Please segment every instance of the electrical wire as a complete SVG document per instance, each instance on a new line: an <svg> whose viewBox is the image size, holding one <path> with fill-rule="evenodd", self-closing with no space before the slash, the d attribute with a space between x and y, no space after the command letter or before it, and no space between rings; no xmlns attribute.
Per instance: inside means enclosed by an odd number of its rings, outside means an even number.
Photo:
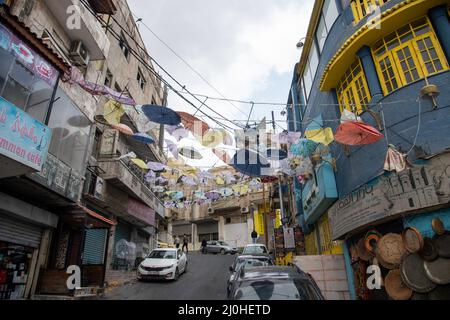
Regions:
<svg viewBox="0 0 450 320"><path fill-rule="evenodd" d="M153 67L148 65L147 61L144 60L133 48L129 47L129 52L151 73L167 86L171 90L178 94L178 96L198 111L198 107L194 103L183 96L184 95L179 94L177 90L159 74L155 71ZM79 0L86 8L99 22L104 27L108 28L111 34L116 40L121 41L121 37L101 19L86 2L86 0ZM178 81L151 57L146 53L149 58L162 70L169 76L169 78L181 87L183 87ZM223 128L229 130L233 130L233 128L218 121L214 119L210 118L210 116L203 111L199 111ZM241 126L232 122L221 115L211 108L206 105L204 106L219 116L226 121L231 122L235 126L239 127ZM113 17L113 19L120 28L130 36L127 30L125 30ZM146 50L141 47L138 43L136 43L137 47L146 52ZM201 102L197 97L193 96L197 100Z"/></svg>

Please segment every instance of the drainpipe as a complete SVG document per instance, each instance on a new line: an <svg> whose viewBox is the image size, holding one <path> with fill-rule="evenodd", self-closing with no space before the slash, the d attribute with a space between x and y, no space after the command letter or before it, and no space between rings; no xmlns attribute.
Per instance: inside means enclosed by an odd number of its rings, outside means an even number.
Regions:
<svg viewBox="0 0 450 320"><path fill-rule="evenodd" d="M361 60L362 66L364 70L366 77L370 93L372 97L372 101L376 101L383 97L383 93L378 77L375 64L372 56L370 48L367 46L363 46L357 53L357 54Z"/></svg>
<svg viewBox="0 0 450 320"><path fill-rule="evenodd" d="M450 59L450 36L449 38L450 23L448 19L447 6L443 5L444 6L435 7L429 11L429 17L434 28L437 37L442 47L448 62Z"/></svg>
<svg viewBox="0 0 450 320"><path fill-rule="evenodd" d="M347 242L345 239L343 242L344 259L345 261L345 266L348 282L349 291L351 300L357 300L355 287L353 270Z"/></svg>

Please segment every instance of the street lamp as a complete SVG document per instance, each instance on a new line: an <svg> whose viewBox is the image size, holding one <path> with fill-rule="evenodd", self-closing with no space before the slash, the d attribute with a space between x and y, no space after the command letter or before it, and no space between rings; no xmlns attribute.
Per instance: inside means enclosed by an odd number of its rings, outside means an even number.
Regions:
<svg viewBox="0 0 450 320"><path fill-rule="evenodd" d="M307 39L309 37L304 37L300 39L296 46L299 50L301 48L303 47L305 43L303 41Z"/></svg>

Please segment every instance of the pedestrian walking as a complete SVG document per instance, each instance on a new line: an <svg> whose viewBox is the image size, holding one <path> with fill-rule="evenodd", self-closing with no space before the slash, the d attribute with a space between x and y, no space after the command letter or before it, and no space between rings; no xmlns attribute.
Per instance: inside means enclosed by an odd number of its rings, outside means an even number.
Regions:
<svg viewBox="0 0 450 320"><path fill-rule="evenodd" d="M256 244L256 241L258 237L258 232L257 234L256 230L253 230L252 234L251 232L251 237L253 241L253 244Z"/></svg>
<svg viewBox="0 0 450 320"><path fill-rule="evenodd" d="M178 234L175 239L175 243L177 250L179 248L180 244L180 237L179 239Z"/></svg>
<svg viewBox="0 0 450 320"><path fill-rule="evenodd" d="M205 238L203 238L201 245L201 251L204 255L205 254L207 253L206 249L207 245L207 242Z"/></svg>
<svg viewBox="0 0 450 320"><path fill-rule="evenodd" d="M183 244L182 248L183 252L185 247L186 249L186 253L188 253L188 239L186 235L186 233L183 237Z"/></svg>

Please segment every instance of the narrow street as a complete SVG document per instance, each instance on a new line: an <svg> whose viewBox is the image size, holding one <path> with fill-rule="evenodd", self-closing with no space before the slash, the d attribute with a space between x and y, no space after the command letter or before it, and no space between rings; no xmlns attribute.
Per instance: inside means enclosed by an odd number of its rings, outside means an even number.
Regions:
<svg viewBox="0 0 450 320"><path fill-rule="evenodd" d="M188 258L188 270L186 274L181 275L178 281L154 281L134 282L113 290L105 295L103 299L124 300L221 300L226 299L226 285L228 274L228 267L233 263L234 255L216 255L212 254L204 255L197 253L189 253Z"/></svg>

